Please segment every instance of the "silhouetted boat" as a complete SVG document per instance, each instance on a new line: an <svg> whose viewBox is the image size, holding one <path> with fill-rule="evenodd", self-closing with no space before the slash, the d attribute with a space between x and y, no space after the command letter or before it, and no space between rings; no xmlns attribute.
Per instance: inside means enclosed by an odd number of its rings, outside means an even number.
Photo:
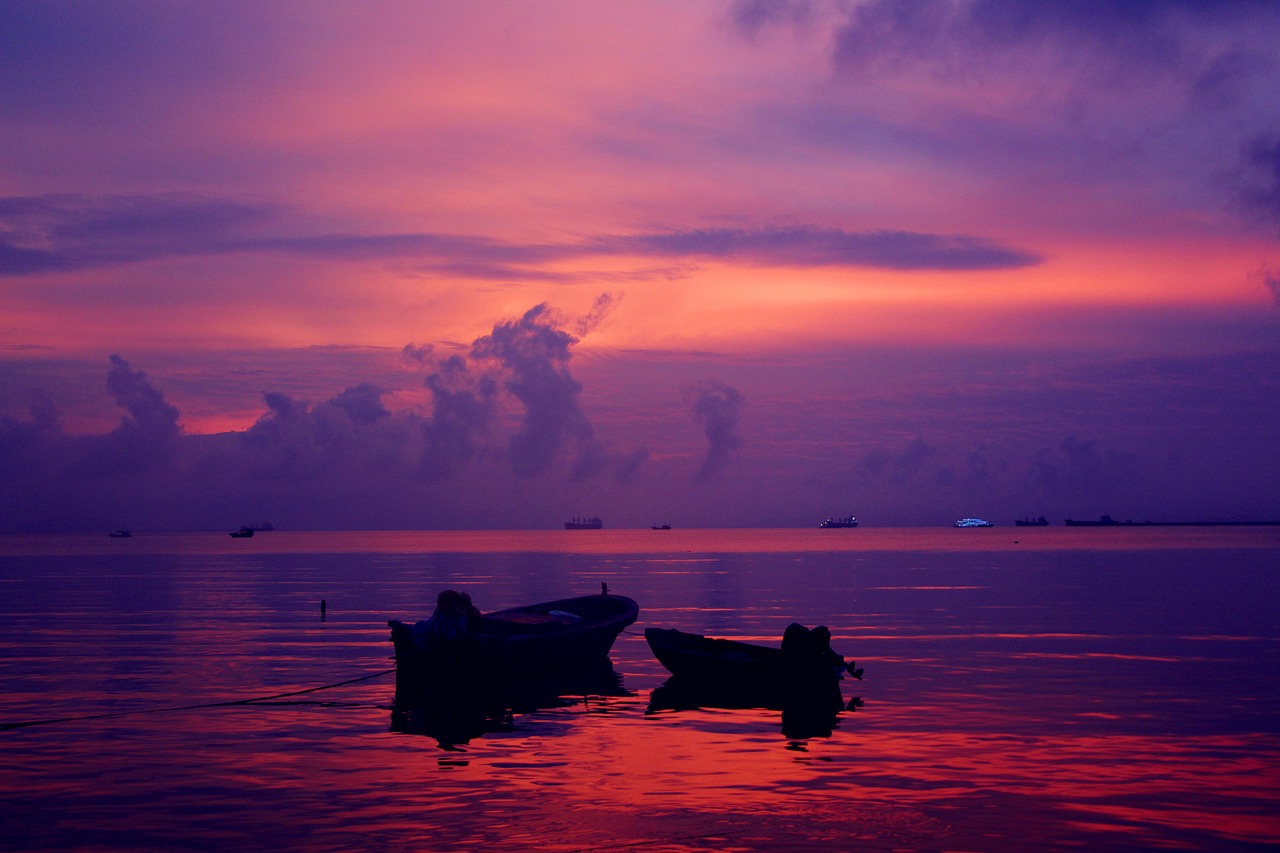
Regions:
<svg viewBox="0 0 1280 853"><path fill-rule="evenodd" d="M827 630L821 627L811 630L792 622L784 635L781 648L763 646L734 640L708 637L673 629L645 628L645 638L655 656L673 675L704 685L738 686L750 684L760 689L775 688L785 689L838 682L846 671L859 680L863 672L853 663L846 664L842 656L831 650Z"/></svg>
<svg viewBox="0 0 1280 853"><path fill-rule="evenodd" d="M635 622L640 608L631 598L609 594L603 585L601 594L553 601L484 614L463 634L433 648L413 626L397 620L388 620L395 652L398 690L404 681L448 675L489 675L506 672L549 673L606 659L620 631Z"/></svg>
<svg viewBox="0 0 1280 853"><path fill-rule="evenodd" d="M856 528L858 525L856 518L851 516L840 518L833 518L829 517L818 525L821 528L827 529L838 528Z"/></svg>
<svg viewBox="0 0 1280 853"><path fill-rule="evenodd" d="M1016 520L1014 525L1021 527L1039 527L1048 526L1049 522L1047 518L1043 516L1035 518L1025 518Z"/></svg>
<svg viewBox="0 0 1280 853"><path fill-rule="evenodd" d="M229 532L232 538L251 538L254 534L254 530L246 525L237 530Z"/></svg>
<svg viewBox="0 0 1280 853"><path fill-rule="evenodd" d="M664 524L656 524L651 526L651 529L656 530L668 530L672 529L670 524L662 523Z"/></svg>
<svg viewBox="0 0 1280 853"><path fill-rule="evenodd" d="M1104 514L1097 520L1088 520L1066 519L1064 525L1074 527L1111 527L1115 526L1156 527L1214 526L1280 526L1280 521L1168 521L1164 522L1150 521L1115 520L1112 516Z"/></svg>
<svg viewBox="0 0 1280 853"><path fill-rule="evenodd" d="M599 517L584 517L567 520L564 524L566 530L596 529L602 529L603 523Z"/></svg>
<svg viewBox="0 0 1280 853"><path fill-rule="evenodd" d="M994 523L975 517L967 517L956 521L953 526L957 528L982 528L993 527Z"/></svg>
<svg viewBox="0 0 1280 853"><path fill-rule="evenodd" d="M109 537L114 538L131 538L132 534L130 530L124 529L120 529L109 532Z"/></svg>

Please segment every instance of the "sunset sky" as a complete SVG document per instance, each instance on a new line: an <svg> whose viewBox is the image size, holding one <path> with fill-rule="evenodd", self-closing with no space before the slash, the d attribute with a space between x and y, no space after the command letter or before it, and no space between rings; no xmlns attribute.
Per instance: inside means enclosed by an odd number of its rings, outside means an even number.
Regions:
<svg viewBox="0 0 1280 853"><path fill-rule="evenodd" d="M221 2L13 0L0 14L0 531L219 529L269 519L279 528L551 528L573 515L600 514L607 527L812 526L828 515L856 514L866 525L933 525L976 514L1004 524L1024 515L1174 519L1280 519L1280 4L1265 2L1041 2L1037 0L740 0L736 2Z"/></svg>

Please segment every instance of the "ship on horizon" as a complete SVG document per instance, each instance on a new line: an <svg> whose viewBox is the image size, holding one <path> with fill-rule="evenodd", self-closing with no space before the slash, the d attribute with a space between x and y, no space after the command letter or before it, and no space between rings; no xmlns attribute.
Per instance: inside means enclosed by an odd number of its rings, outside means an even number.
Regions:
<svg viewBox="0 0 1280 853"><path fill-rule="evenodd" d="M603 523L601 519L595 515L591 517L576 517L566 521L564 524L566 530L603 529Z"/></svg>
<svg viewBox="0 0 1280 853"><path fill-rule="evenodd" d="M827 529L840 528L856 528L858 523L855 517L851 515L846 517L838 518L829 517L819 524L819 528Z"/></svg>
<svg viewBox="0 0 1280 853"><path fill-rule="evenodd" d="M1115 526L1142 527L1213 526L1280 526L1280 520L1242 521L1227 520L1223 521L1207 520L1177 521L1134 521L1130 520L1118 521L1108 514L1103 514L1098 520L1083 520L1067 518L1064 525L1072 527L1111 527Z"/></svg>

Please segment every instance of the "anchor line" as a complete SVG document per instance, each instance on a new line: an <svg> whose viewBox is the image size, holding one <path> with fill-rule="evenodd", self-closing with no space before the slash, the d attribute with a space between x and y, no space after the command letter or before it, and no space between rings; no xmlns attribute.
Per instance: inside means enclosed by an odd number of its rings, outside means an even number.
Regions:
<svg viewBox="0 0 1280 853"><path fill-rule="evenodd" d="M0 723L0 732L56 723L115 718L136 715L256 704L289 697L302 695L354 684L387 675L397 670L392 668L326 685L279 693L272 695L168 707L72 716L5 723Z"/></svg>

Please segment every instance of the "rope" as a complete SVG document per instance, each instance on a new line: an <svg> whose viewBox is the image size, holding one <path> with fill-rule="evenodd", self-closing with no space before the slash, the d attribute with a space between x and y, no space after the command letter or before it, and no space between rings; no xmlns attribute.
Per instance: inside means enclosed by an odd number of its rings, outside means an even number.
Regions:
<svg viewBox="0 0 1280 853"><path fill-rule="evenodd" d="M327 685L264 696L188 705L64 717L6 723L0 723L0 732L35 726L66 722L114 718L144 714L171 712L209 708L249 705L331 689L356 683L387 675L396 671L394 667L389 669Z"/></svg>

